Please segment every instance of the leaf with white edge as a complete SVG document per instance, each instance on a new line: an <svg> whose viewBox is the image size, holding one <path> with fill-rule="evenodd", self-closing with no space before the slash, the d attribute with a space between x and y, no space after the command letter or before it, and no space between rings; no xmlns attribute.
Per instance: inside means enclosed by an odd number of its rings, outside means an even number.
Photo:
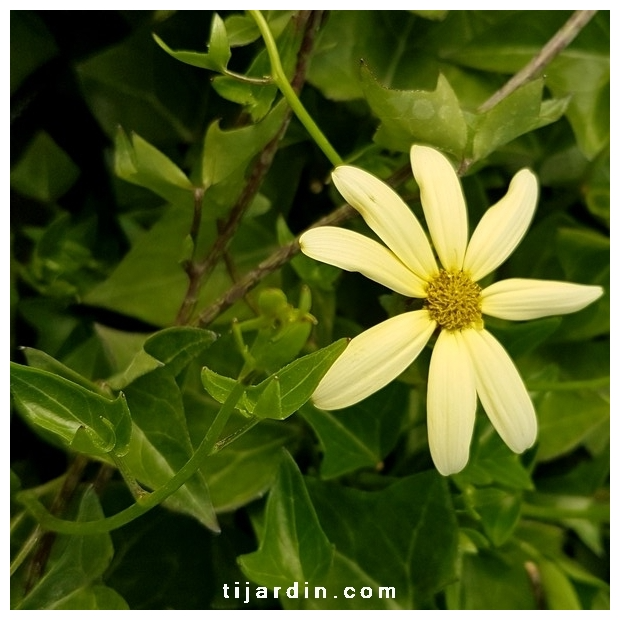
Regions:
<svg viewBox="0 0 620 620"><path fill-rule="evenodd" d="M303 478L291 456L286 452L282 459L278 476L268 498L258 551L240 556L238 560L241 567L246 576L253 581L269 588L279 587L286 588L290 587L295 583L319 583L330 567L333 555L333 548L322 530L305 486Z"/></svg>
<svg viewBox="0 0 620 620"><path fill-rule="evenodd" d="M46 433L50 433L60 439L65 446L71 446L79 432L79 437L74 448L85 453L98 456L111 452L120 457L128 451L132 428L132 419L124 395L120 394L117 398L113 400L95 393L79 385L50 372L11 363L11 389L18 410L29 423Z"/></svg>

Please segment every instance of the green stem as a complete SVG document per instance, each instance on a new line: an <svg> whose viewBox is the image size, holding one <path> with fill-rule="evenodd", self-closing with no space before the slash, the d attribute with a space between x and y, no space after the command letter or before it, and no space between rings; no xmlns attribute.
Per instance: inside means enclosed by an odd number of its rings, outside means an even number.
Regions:
<svg viewBox="0 0 620 620"><path fill-rule="evenodd" d="M122 457L119 457L115 455L111 455L114 463L117 468L135 500L141 500L150 494L146 490L142 488L125 463Z"/></svg>
<svg viewBox="0 0 620 620"><path fill-rule="evenodd" d="M282 66L275 41L268 25L261 12L257 10L250 10L249 12L255 20L266 46L270 60L273 80L297 117L334 167L341 165L343 161L316 124L304 107L288 80Z"/></svg>
<svg viewBox="0 0 620 620"><path fill-rule="evenodd" d="M17 498L37 519L43 528L65 534L84 535L92 535L108 532L123 526L155 507L176 491L191 478L215 448L217 441L221 434L245 388L244 384L240 378L232 389L195 453L177 473L177 474L162 486L124 510L110 517L94 521L81 522L64 520L53 516L37 498L33 493L26 491L18 494Z"/></svg>

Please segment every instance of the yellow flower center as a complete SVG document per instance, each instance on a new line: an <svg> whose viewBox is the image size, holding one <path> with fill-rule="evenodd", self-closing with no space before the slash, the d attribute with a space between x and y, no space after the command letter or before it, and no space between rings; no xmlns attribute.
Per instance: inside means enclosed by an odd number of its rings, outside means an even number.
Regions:
<svg viewBox="0 0 620 620"><path fill-rule="evenodd" d="M429 282L425 304L431 318L437 322L441 328L451 331L457 331L474 327L481 328L483 324L481 309L480 286L473 281L467 274L462 271L456 272L440 270L439 274Z"/></svg>

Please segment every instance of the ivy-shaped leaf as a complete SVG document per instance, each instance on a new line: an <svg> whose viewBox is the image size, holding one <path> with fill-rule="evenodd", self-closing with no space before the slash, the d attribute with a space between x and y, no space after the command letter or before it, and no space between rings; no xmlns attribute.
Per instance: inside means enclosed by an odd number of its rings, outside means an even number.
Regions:
<svg viewBox="0 0 620 620"><path fill-rule="evenodd" d="M424 609L431 596L455 579L458 535L457 523L445 480L435 472L426 472L399 480L384 490L372 492L356 490L329 483L307 480L308 489L323 529L337 550L332 571L321 581L329 593L326 599L317 598L306 601L309 607L328 609L333 607L358 609L360 588L370 588L373 595L364 602L376 608ZM349 598L341 596L345 585L354 588L359 598ZM389 563L380 559L389 557Z"/></svg>
<svg viewBox="0 0 620 620"><path fill-rule="evenodd" d="M364 467L377 468L381 466L382 460L395 445L406 416L409 390L403 383L394 382L385 388L358 404L335 412L323 411L310 406L303 407L301 411L304 418L312 427L320 440L324 456L321 465L321 476L325 479L335 478Z"/></svg>
<svg viewBox="0 0 620 620"><path fill-rule="evenodd" d="M41 578L23 600L13 607L19 609L128 609L127 605L120 595L110 588L100 585L99 580L113 558L113 549L111 537L108 533L79 536L67 535L59 536L54 545L48 568ZM89 487L82 497L77 517L77 521L88 521L101 519L103 514L95 492Z"/></svg>
<svg viewBox="0 0 620 620"><path fill-rule="evenodd" d="M134 431L128 452L123 459L125 466L144 485L155 489L167 482L190 459L194 452L185 421L184 410L181 393L170 371L165 366L135 380L125 391L134 422ZM166 500L165 505L175 510L191 515L213 531L219 530L209 491L202 474L197 473L182 487Z"/></svg>
<svg viewBox="0 0 620 620"><path fill-rule="evenodd" d="M252 553L240 556L239 564L248 578L268 588L280 587L287 588L298 582L319 583L330 567L333 554L332 546L322 530L304 484L302 476L290 455L284 453L278 477L270 492L258 550Z"/></svg>
<svg viewBox="0 0 620 620"><path fill-rule="evenodd" d="M213 15L213 19L207 53L203 53L188 51L175 51L165 44L160 37L153 33L153 37L157 44L172 57L180 61L193 66L210 70L222 73L226 72L227 65L231 55L230 47L225 25L217 13Z"/></svg>
<svg viewBox="0 0 620 620"><path fill-rule="evenodd" d="M325 348L295 360L257 386L252 386L247 389L239 404L251 414L276 419L284 419L296 411L308 401L324 375L346 347L347 341L342 339ZM224 402L236 382L232 379L224 377L205 367L202 372L203 386L211 396L220 402ZM280 407L272 407L274 392L280 394ZM261 401L266 391L267 393L257 411L257 403ZM272 384L277 383L277 387Z"/></svg>
<svg viewBox="0 0 620 620"><path fill-rule="evenodd" d="M132 423L125 397L122 393L114 400L95 393L79 385L50 372L11 363L11 389L17 408L25 419L34 426L59 438L66 446L70 446L81 452L98 456L110 453L121 456L127 452L132 432Z"/></svg>
<svg viewBox="0 0 620 620"><path fill-rule="evenodd" d="M480 115L479 120L473 133L473 144L472 157L474 161L479 161L496 150L501 146L528 132L558 120L566 111L570 98L566 97L562 99L542 101L543 94L544 80L540 78L522 86L501 101L486 113Z"/></svg>
<svg viewBox="0 0 620 620"><path fill-rule="evenodd" d="M361 69L362 84L365 97L373 112L381 122L374 139L379 145L396 151L409 152L412 143L427 143L460 157L463 155L468 138L466 122L457 97L446 78L440 74L434 91L413 90L392 90L380 85L365 64Z"/></svg>
<svg viewBox="0 0 620 620"><path fill-rule="evenodd" d="M178 204L191 208L193 204L193 193L194 187L182 170L164 154L134 132L129 138L120 126L115 137L115 173L124 180L149 189L171 203Z"/></svg>

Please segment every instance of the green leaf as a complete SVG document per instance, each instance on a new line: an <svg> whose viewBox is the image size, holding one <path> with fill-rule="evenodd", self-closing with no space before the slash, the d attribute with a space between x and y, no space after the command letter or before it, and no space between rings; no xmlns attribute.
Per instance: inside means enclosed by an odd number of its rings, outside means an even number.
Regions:
<svg viewBox="0 0 620 620"><path fill-rule="evenodd" d="M90 288L101 280L107 270L103 261L93 256L92 241L97 224L95 217L88 217L77 221L67 213L61 211L45 229L35 233L35 246L28 265L20 274L26 282L45 296L62 298L73 297Z"/></svg>
<svg viewBox="0 0 620 620"><path fill-rule="evenodd" d="M69 596L58 603L53 609L70 610L128 610L129 608L126 602L118 592L106 586L96 585L92 585L76 591Z"/></svg>
<svg viewBox="0 0 620 620"><path fill-rule="evenodd" d="M132 432L132 423L130 413L124 395L120 394L114 401L104 397L68 380L49 372L11 363L11 389L18 410L29 423L57 437L69 448L77 438L76 450L99 456L111 452L119 456L127 452Z"/></svg>
<svg viewBox="0 0 620 620"><path fill-rule="evenodd" d="M593 433L599 428L608 429L609 421L609 401L597 392L589 390L578 391L558 391L546 393L540 401L537 408L539 423L539 449L537 455L540 460L547 461L567 453L585 441L589 435Z"/></svg>
<svg viewBox="0 0 620 620"><path fill-rule="evenodd" d="M16 607L20 609L74 609L79 608L128 609L122 597L109 588L97 584L98 580L107 568L113 556L112 542L109 533L82 536L60 535L54 545L47 570L29 593ZM100 519L104 516L93 488L88 488L82 497L77 517L77 521L88 521Z"/></svg>
<svg viewBox="0 0 620 620"><path fill-rule="evenodd" d="M277 375L270 378L266 386L258 398L252 412L253 415L260 418L269 418L281 420L285 417L282 413L280 380Z"/></svg>
<svg viewBox="0 0 620 620"><path fill-rule="evenodd" d="M420 39L414 35L419 20L410 12L373 10L375 11L332 11L328 20L321 29L309 69L308 80L329 99L343 101L362 98L363 90L359 75L360 59L368 65L381 83L393 88L413 88L412 81L426 80L431 72L430 81L436 79L436 65L428 57L428 41L424 41L420 50Z"/></svg>
<svg viewBox="0 0 620 620"><path fill-rule="evenodd" d="M10 182L12 188L27 196L34 198L43 202L52 202L58 199L70 189L80 174L80 170L71 159L54 141L46 132L41 131L37 133L16 165L11 169Z"/></svg>
<svg viewBox="0 0 620 620"><path fill-rule="evenodd" d="M226 130L220 129L219 122L212 123L206 133L203 150L202 169L202 182L205 187L210 187L225 182L238 188L243 179L245 170L250 162L276 134L281 126L287 113L287 106L284 99L271 110L267 116L257 123L236 129Z"/></svg>
<svg viewBox="0 0 620 620"><path fill-rule="evenodd" d="M521 512L521 498L519 494L495 488L474 489L470 496L476 510L481 517L484 530L494 546L500 546L509 540L519 520Z"/></svg>
<svg viewBox="0 0 620 620"><path fill-rule="evenodd" d="M12 96L23 83L26 78L36 70L58 54L58 49L54 38L41 19L34 11L17 10L10 13L10 92Z"/></svg>
<svg viewBox="0 0 620 620"><path fill-rule="evenodd" d="M133 133L130 139L125 133L119 125L115 140L115 172L121 178L132 183L149 189L171 203L182 205L188 208L193 208L193 195L194 187L187 177L180 168L161 152L137 134Z"/></svg>
<svg viewBox="0 0 620 620"><path fill-rule="evenodd" d="M294 361L277 373L281 398L281 410L279 419L283 419L296 411L309 400L312 394L327 371L346 348L347 342L344 338L327 347L298 359ZM255 394L261 394L268 384L269 378L257 386L256 391L249 394L251 399Z"/></svg>
<svg viewBox="0 0 620 620"><path fill-rule="evenodd" d="M589 212L609 228L610 224L610 152L603 150L591 165L587 177L586 184L584 188L586 202Z"/></svg>
<svg viewBox="0 0 620 620"><path fill-rule="evenodd" d="M486 113L481 115L481 119L475 130L473 138L473 160L478 161L492 153L499 147L526 133L557 120L563 115L569 103L568 97L557 101L542 101L544 81L540 78L522 86L508 96Z"/></svg>
<svg viewBox="0 0 620 620"><path fill-rule="evenodd" d="M447 16L448 12L447 10L411 10L410 12L426 19L436 21L442 21Z"/></svg>
<svg viewBox="0 0 620 620"><path fill-rule="evenodd" d="M97 393L105 397L109 397L109 393L96 384L63 364L43 351L28 347L23 347L23 351L29 366L35 368L46 371L52 374L57 375L74 383L88 390L88 391Z"/></svg>
<svg viewBox="0 0 620 620"><path fill-rule="evenodd" d="M566 113L581 149L588 158L592 158L609 144L610 105L609 94L609 62L610 15L608 11L598 11L573 43L545 68L545 82L555 98L571 97ZM447 58L464 66L494 72L515 73L539 53L542 48L570 16L568 11L543 12L539 11L502 11L484 20L478 20L478 32L474 32L465 45L455 46L446 54Z"/></svg>
<svg viewBox="0 0 620 620"><path fill-rule="evenodd" d="M205 99L190 77L193 70L180 64L165 54L154 44L149 23L143 28L137 28L116 45L106 46L97 53L91 54L85 59L80 58L76 69L83 97L105 133L110 137L115 137L119 125L131 129L150 142L160 144L174 144L179 141L192 142L201 128Z"/></svg>
<svg viewBox="0 0 620 620"><path fill-rule="evenodd" d="M316 321L306 308L296 308L286 302L286 298L284 295L283 304L276 312L270 313L268 309L262 308L261 305L267 297L274 289L265 289L259 294L258 304L260 312L264 320L271 324L259 329L251 345L249 352L254 361L255 369L269 373L277 372L287 363L296 358L308 341ZM277 293L283 294L279 289L275 289ZM311 294L307 288L307 297Z"/></svg>
<svg viewBox="0 0 620 620"><path fill-rule="evenodd" d="M522 557L515 558L495 551L480 550L477 554L463 553L460 583L457 588L458 594L450 608L454 609L479 610L527 610L536 609L536 602L532 585L523 561Z"/></svg>
<svg viewBox="0 0 620 620"><path fill-rule="evenodd" d="M185 421L184 408L180 391L171 372L165 366L139 378L127 387L125 392L134 422L134 430L128 451L123 460L126 466L139 482L155 490L164 484L184 466L194 452ZM174 510L193 516L209 529L220 531L208 488L201 473L197 473L187 483L166 500L165 505Z"/></svg>
<svg viewBox="0 0 620 620"><path fill-rule="evenodd" d="M298 431L290 425L264 420L259 424L215 454L209 457L201 470L209 487L214 506L218 513L233 511L263 496L273 486L283 456L282 447L291 449L297 444L299 437ZM204 408L201 413L204 418Z"/></svg>
<svg viewBox="0 0 620 620"><path fill-rule="evenodd" d="M261 36L255 21L249 14L231 14L226 17L225 24L229 39L229 42L232 47L239 47L247 45L254 42Z"/></svg>
<svg viewBox="0 0 620 620"><path fill-rule="evenodd" d="M300 473L295 463L288 453L284 453L278 476L268 498L265 514L265 520L258 551L240 556L238 561L245 575L254 582L270 588L278 587L289 588L296 582L319 583L329 569L333 555L333 548L322 530Z"/></svg>
<svg viewBox="0 0 620 620"><path fill-rule="evenodd" d="M235 385L237 381L229 377L220 375L206 366L202 368L201 375L201 380L204 388L217 402L222 403L224 402Z"/></svg>
<svg viewBox="0 0 620 620"><path fill-rule="evenodd" d="M250 413L254 414L258 402L265 391L276 378L279 388L271 387L270 390L279 390L281 396L280 407L273 411L269 408L261 406L260 412L276 419L284 419L296 411L308 401L324 375L346 347L347 342L344 338L327 347L302 357L289 364L281 370L258 385L247 389L241 401L241 405ZM202 380L204 388L219 402L223 402L235 383L232 379L221 376L205 367L202 372ZM266 398L265 404L272 401L273 391Z"/></svg>
<svg viewBox="0 0 620 620"><path fill-rule="evenodd" d="M456 520L445 480L434 471L430 471L401 479L382 491L369 492L351 489L333 484L308 480L308 488L322 527L329 539L337 547L333 569L323 581L329 595L328 599L308 600L309 605L325 609L335 605L339 608L360 609L360 599L333 598L333 592L341 593L341 568L346 565L351 580L347 585L372 588L373 598L363 602L379 608L415 609L425 606L433 595L455 579L458 533ZM394 587L396 597L381 599L379 588Z"/></svg>
<svg viewBox="0 0 620 620"><path fill-rule="evenodd" d="M160 330L148 338L144 344L144 351L164 364L169 372L175 377L194 359L216 340L217 334L208 330L184 326L179 326Z"/></svg>
<svg viewBox="0 0 620 620"><path fill-rule="evenodd" d="M215 77L212 83L215 90L221 97L244 106L254 122L260 121L271 109L278 90L273 82L258 84L241 80L237 77L225 75ZM297 54L302 40L304 29L298 27L298 21L292 18L293 11L276 11L280 14L274 19L265 14L276 43L281 64L286 75L292 77L297 61ZM262 48L244 73L247 77L265 81L265 76L271 76L271 63L266 49ZM276 26L276 21L280 21L282 25Z"/></svg>
<svg viewBox="0 0 620 620"><path fill-rule="evenodd" d="M401 383L393 382L392 384L356 405L333 413L308 406L302 409L303 418L310 424L320 440L324 456L321 465L321 476L325 479L334 478L351 472L363 467L381 468L383 459L393 448L397 440L407 412L408 388Z"/></svg>
<svg viewBox="0 0 620 620"><path fill-rule="evenodd" d="M224 23L217 13L213 16L211 32L208 48L208 53L203 53L188 51L174 51L170 48L154 33L153 38L159 46L171 56L176 59L187 64L197 67L219 72L225 73L231 54L226 28Z"/></svg>
<svg viewBox="0 0 620 620"><path fill-rule="evenodd" d="M429 143L458 157L463 155L467 140L467 126L456 95L445 77L440 74L434 91L410 90L391 90L379 84L365 64L361 72L364 95L373 112L381 122L374 139L377 144L395 151L408 152L414 143Z"/></svg>
<svg viewBox="0 0 620 620"><path fill-rule="evenodd" d="M106 384L117 390L124 388L136 379L162 366L166 366L175 377L198 355L211 345L217 337L215 333L207 330L189 327L181 326L163 329L147 337L143 334L139 335L132 335L121 331L115 339L124 337L139 336L134 343L140 345L138 349L126 359L122 371L106 380ZM111 337L113 330L107 329L103 331Z"/></svg>
<svg viewBox="0 0 620 620"><path fill-rule="evenodd" d="M567 280L578 283L602 285L605 292L603 297L579 312L564 317L561 332L558 336L570 340L585 340L596 336L608 334L610 329L610 254L610 238L592 229L560 228L557 232L557 254Z"/></svg>
<svg viewBox="0 0 620 620"><path fill-rule="evenodd" d="M153 325L166 326L173 324L187 289L187 275L179 264L179 258L184 239L190 229L192 216L191 212L181 208L172 208L167 210L149 232L143 234L107 280L92 289L84 296L83 301L87 304L106 308L141 319ZM270 253L273 241L266 230L254 221L250 220L242 223L230 247L230 251L240 272L251 270ZM225 265L219 264L209 279L209 286L202 287L197 306L202 309L226 291L232 283ZM199 253L205 252L214 239L215 231L203 218L203 226L199 238L198 249Z"/></svg>
<svg viewBox="0 0 620 620"><path fill-rule="evenodd" d="M539 569L548 609L557 610L581 610L582 608L575 589L563 571L553 562L547 560L543 560L538 563L538 569Z"/></svg>
<svg viewBox="0 0 620 620"><path fill-rule="evenodd" d="M178 610L190 610L230 609L232 603L241 603L240 608L249 607L241 602L223 598L223 584L245 581L236 563L236 556L246 551L254 541L249 532L232 527L226 528L217 537L193 519L164 510L155 509L113 533L116 556L114 561L106 573L106 584L120 592L132 609L141 610L171 609ZM106 497L110 497L117 489L111 487L106 490ZM115 499L122 505L124 498L117 493Z"/></svg>
<svg viewBox="0 0 620 620"><path fill-rule="evenodd" d="M519 323L506 321L502 321L489 317L485 317L485 326L488 326L493 334L497 336L512 358L518 358L532 352L544 342L549 339L552 334L557 331L562 322L562 318L558 317L551 317Z"/></svg>
<svg viewBox="0 0 620 620"><path fill-rule="evenodd" d="M461 489L468 484L479 486L485 486L494 483L516 490L533 490L533 483L529 472L521 463L519 456L511 451L496 433L490 433L483 436L477 446L473 451L466 469L454 477Z"/></svg>

